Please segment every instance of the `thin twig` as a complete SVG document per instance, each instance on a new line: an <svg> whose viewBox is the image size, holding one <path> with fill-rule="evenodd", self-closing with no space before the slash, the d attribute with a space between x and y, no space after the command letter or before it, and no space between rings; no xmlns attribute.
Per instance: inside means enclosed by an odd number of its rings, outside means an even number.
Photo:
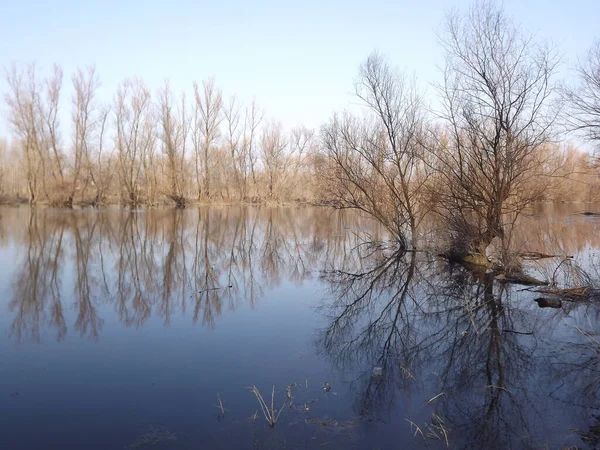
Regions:
<svg viewBox="0 0 600 450"><path fill-rule="evenodd" d="M219 404L215 406L220 409L222 417L223 415L224 417L226 411L221 400L220 395L221 394L217 393L217 396Z"/></svg>
<svg viewBox="0 0 600 450"><path fill-rule="evenodd" d="M424 434L418 425L408 419L405 419L407 422L411 424L411 433L413 425L415 428L414 436L416 436L418 432L419 433L420 433L423 438L425 439L425 435Z"/></svg>
<svg viewBox="0 0 600 450"><path fill-rule="evenodd" d="M446 393L442 392L438 394L426 402L428 403L428 404L435 400L439 397L443 395L446 395L444 394Z"/></svg>
<svg viewBox="0 0 600 450"><path fill-rule="evenodd" d="M272 395L270 409L260 392L256 386L252 386L250 389L255 395L258 401L264 416L268 424L273 428L277 422L280 415L284 408L286 403L285 400L280 410L276 413L274 403L275 389L273 385L272 391Z"/></svg>

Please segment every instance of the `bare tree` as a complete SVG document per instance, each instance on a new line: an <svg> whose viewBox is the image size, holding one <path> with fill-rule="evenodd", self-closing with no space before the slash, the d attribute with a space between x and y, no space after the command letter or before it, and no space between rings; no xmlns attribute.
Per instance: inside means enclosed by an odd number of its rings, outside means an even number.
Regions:
<svg viewBox="0 0 600 450"><path fill-rule="evenodd" d="M287 158L286 149L288 146L281 124L277 122L270 122L263 130L261 137L261 141L262 161L264 165L265 174L267 181L267 194L269 199L273 199L275 191L281 175L285 172L287 165Z"/></svg>
<svg viewBox="0 0 600 450"><path fill-rule="evenodd" d="M495 237L508 241L507 227L527 205L541 198L545 188L544 179L549 174L544 159L544 147L550 145L551 133L558 111L552 101L555 90L553 78L558 62L552 49L538 43L507 18L503 10L490 2L475 3L465 15L452 14L447 17L446 29L441 39L446 56L443 85L439 86L444 102L443 118L448 126L447 133L439 139L437 157L441 189L436 192L442 214L449 220L459 234L473 233L470 251L482 252Z"/></svg>
<svg viewBox="0 0 600 450"><path fill-rule="evenodd" d="M329 164L324 167L325 172L321 174L329 179L330 194L338 207L362 210L382 223L403 248L407 246L406 233L411 232L412 246L416 245L417 227L422 216L418 196L425 179L417 180L417 172L425 169L420 159L421 150L420 139L424 119L420 99L415 87L403 74L393 70L379 54L374 53L361 65L359 81L356 85L356 94L367 108L367 116L360 118L349 114L337 115L324 127L322 135L324 152Z"/></svg>
<svg viewBox="0 0 600 450"><path fill-rule="evenodd" d="M577 85L566 89L563 92L568 104L570 108L569 121L572 129L580 132L591 142L600 143L600 40L598 40L588 52L587 59L580 63L577 69L578 81Z"/></svg>
<svg viewBox="0 0 600 450"><path fill-rule="evenodd" d="M111 166L112 161L112 154L106 154L105 144L106 134L109 126L110 106L106 106L99 107L94 129L94 141L96 144L89 148L86 154L87 173L91 182L94 187L94 198L90 204L97 207L106 200L106 196L114 176L114 170Z"/></svg>
<svg viewBox="0 0 600 450"><path fill-rule="evenodd" d="M59 183L59 190L65 189L65 159L64 154L61 148L60 123L58 118L59 114L60 93L62 87L63 73L61 68L55 65L52 76L46 79L44 83L46 90L46 101L40 105L43 116L43 120L45 131L43 135L44 139L44 143L50 164L51 174L55 183ZM72 204L72 199L66 198L65 205Z"/></svg>
<svg viewBox="0 0 600 450"><path fill-rule="evenodd" d="M140 79L127 80L122 83L117 92L116 103L116 148L118 152L118 168L122 202L131 207L135 207L142 203L140 185L143 174L143 166L147 160L147 154L153 151L154 141L154 133L152 116L150 92Z"/></svg>
<svg viewBox="0 0 600 450"><path fill-rule="evenodd" d="M5 195L7 186L7 172L6 168L8 165L8 146L6 140L0 138L0 199Z"/></svg>
<svg viewBox="0 0 600 450"><path fill-rule="evenodd" d="M175 203L176 207L180 209L185 207L186 202L184 193L185 181L185 172L184 168L185 152L185 148L189 127L186 111L185 96L182 96L180 104L177 110L173 105L172 93L168 84L166 83L160 94L160 122L162 145L163 152L167 159L167 179L169 187L166 196Z"/></svg>
<svg viewBox="0 0 600 450"><path fill-rule="evenodd" d="M72 99L73 143L73 165L71 171L71 177L70 190L67 201L72 205L84 169L89 163L94 129L98 124L95 117L96 107L94 100L95 95L100 83L96 73L95 67L91 66L86 70L78 69L72 79L74 93ZM101 127L105 120L100 122Z"/></svg>
<svg viewBox="0 0 600 450"><path fill-rule="evenodd" d="M9 108L9 122L22 150L25 162L29 203L35 205L40 194L41 168L43 161L41 157L41 134L38 109L38 85L35 75L35 66L31 65L26 71L20 70L14 64L6 73L6 79L8 90L5 100Z"/></svg>
<svg viewBox="0 0 600 450"><path fill-rule="evenodd" d="M246 190L245 166L246 159L240 127L241 111L241 107L236 97L232 96L227 104L223 109L224 120L226 125L227 147L231 163L231 169L233 173L233 181L240 200L244 199Z"/></svg>
<svg viewBox="0 0 600 450"><path fill-rule="evenodd" d="M258 132L258 128L263 120L264 114L258 107L255 100L253 100L249 108L246 109L244 128L243 150L245 163L244 164L246 173L249 169L254 191L254 195L256 195L257 183L257 161L258 157L255 146L255 142Z"/></svg>
<svg viewBox="0 0 600 450"><path fill-rule="evenodd" d="M67 175L65 168L65 155L62 148L58 116L62 78L62 71L58 66L54 66L52 75L40 82L35 65L30 65L25 71L13 66L6 76L9 88L6 98L9 109L10 122L23 148L27 167L30 203L35 204L41 195L53 205L72 207L72 201L69 197L69 191Z"/></svg>
<svg viewBox="0 0 600 450"><path fill-rule="evenodd" d="M212 78L202 83L202 92L200 92L198 84L194 83L195 110L193 139L196 158L196 175L198 186L198 199L203 197L210 198L211 196L210 169L209 164L211 148L215 145L219 137L219 128L223 119L222 110L222 95L221 90L216 87L215 80ZM203 178L201 181L201 167L203 171Z"/></svg>
<svg viewBox="0 0 600 450"><path fill-rule="evenodd" d="M315 139L315 131L302 126L300 126L292 129L290 138L292 147L292 152L295 158L294 167L294 175L298 175L298 173L305 165L306 160L316 144Z"/></svg>
<svg viewBox="0 0 600 450"><path fill-rule="evenodd" d="M286 159L285 170L282 172L279 180L280 186L279 190L281 195L288 199L306 199L310 194L309 190L311 173L309 160L311 156L316 150L317 143L314 131L303 126L299 126L292 129L289 135L289 150L286 155Z"/></svg>

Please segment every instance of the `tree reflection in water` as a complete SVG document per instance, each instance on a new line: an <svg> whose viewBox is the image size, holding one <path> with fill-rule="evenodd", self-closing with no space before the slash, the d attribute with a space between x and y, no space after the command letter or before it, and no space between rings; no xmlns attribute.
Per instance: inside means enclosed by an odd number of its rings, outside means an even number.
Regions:
<svg viewBox="0 0 600 450"><path fill-rule="evenodd" d="M594 424L593 410L599 407L598 359L600 342L597 337L598 310L591 306L571 306L569 310L540 310L533 302L533 294L495 281L492 273L474 272L415 253L406 254L374 252L364 258L368 263L359 271L333 270L324 277L329 286L329 294L321 309L329 324L318 334L317 347L340 372L353 377L351 392L355 393L354 411L366 419L400 422L405 419L415 422L427 439L435 437L431 431L443 419L443 433L437 426L437 437L443 441L447 431L451 448L540 448L548 444L583 445L576 434L585 435L590 443L590 431L568 431L582 424ZM424 402L418 418L406 416L411 396ZM373 375L373 367L382 367L382 376ZM437 418L427 427L423 418ZM415 439L422 438L418 431Z"/></svg>
<svg viewBox="0 0 600 450"><path fill-rule="evenodd" d="M62 340L71 333L95 340L101 339L105 317L113 312L126 327L143 327L153 316L169 327L175 314L209 329L216 328L222 313L246 306L254 308L266 293L286 282L299 283L319 277L327 292L318 311L327 323L316 335L316 348L349 382L355 413L375 424L382 421L411 429L405 418L420 426L425 435L436 426L433 414L442 420L452 448L536 448L578 445L597 446L600 442L599 421L595 413L599 407L599 313L596 305L567 303L559 310L538 309L532 292L497 283L491 274L473 272L420 253L399 254L392 249L362 242L356 230L368 229L375 243L386 237L371 223L347 213L330 214L321 209L201 208L182 211L111 211L68 213L44 210L2 214L0 244L17 248L8 309L11 316L11 336L15 341L54 339ZM540 217L516 239L538 251L552 244L551 252L573 254L585 248L600 247L600 239L589 222L575 221L564 235Z"/></svg>
<svg viewBox="0 0 600 450"><path fill-rule="evenodd" d="M335 264L349 254L356 241L352 233L341 234L344 228L353 229L373 225L354 215L329 213L320 209L200 208L186 211L111 211L68 213L50 210L31 210L25 214L10 214L2 239L15 242L21 249L14 275L9 309L14 315L11 334L17 340L41 340L43 328L54 329L58 339L64 338L68 330L62 303L73 301L76 314L74 330L91 339L99 339L103 323L99 309L114 308L121 322L127 326L141 327L153 316L161 317L167 327L174 312L189 313L192 320L210 328L216 327L217 318L226 310L231 311L246 303L253 308L266 290L273 289L286 280L297 282L313 278L324 263Z"/></svg>

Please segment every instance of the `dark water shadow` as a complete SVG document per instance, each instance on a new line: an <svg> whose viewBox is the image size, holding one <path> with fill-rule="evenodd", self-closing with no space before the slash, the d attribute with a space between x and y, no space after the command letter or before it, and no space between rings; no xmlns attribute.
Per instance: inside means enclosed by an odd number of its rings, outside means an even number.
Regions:
<svg viewBox="0 0 600 450"><path fill-rule="evenodd" d="M353 410L361 417L405 427L415 435L415 445L436 445L453 448L541 448L594 447L597 443L597 410L600 406L597 374L600 351L597 305L571 305L569 310L540 310L532 301L532 294L495 281L493 273L475 272L418 254L393 254L388 257L374 257L359 271L336 270L328 273L329 296L319 309L328 319L328 325L321 330L316 341L317 349L340 372L350 378L355 394Z"/></svg>

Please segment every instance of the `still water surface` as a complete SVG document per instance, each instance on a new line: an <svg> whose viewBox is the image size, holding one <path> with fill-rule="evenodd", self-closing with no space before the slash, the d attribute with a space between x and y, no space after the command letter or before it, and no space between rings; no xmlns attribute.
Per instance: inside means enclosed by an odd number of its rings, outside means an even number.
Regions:
<svg viewBox="0 0 600 450"><path fill-rule="evenodd" d="M276 209L231 207L165 211L74 211L0 208L0 449L239 449L558 448L595 448L600 442L598 310L594 304L564 303L562 309L538 308L534 292L498 284L489 273L476 275L422 253L396 257L392 248L368 246L365 239L385 240L386 236L375 224L354 214L315 208ZM600 220L573 214L578 207L564 207L551 211L534 211L517 235L523 249L575 256L574 262L594 274ZM284 405L275 428L268 426L250 386L257 386L270 406L272 386L276 410ZM533 267L539 277L550 279L558 262L546 261Z"/></svg>

